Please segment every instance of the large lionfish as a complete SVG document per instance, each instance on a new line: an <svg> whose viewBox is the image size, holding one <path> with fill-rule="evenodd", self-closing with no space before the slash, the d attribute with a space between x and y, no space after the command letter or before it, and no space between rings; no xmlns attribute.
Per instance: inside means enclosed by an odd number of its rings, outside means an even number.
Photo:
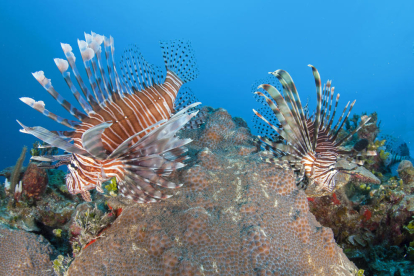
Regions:
<svg viewBox="0 0 414 276"><path fill-rule="evenodd" d="M182 154L186 152L185 144L191 143L191 139L180 139L174 136L197 113L188 111L200 103L191 104L177 113L174 109L174 102L182 84L196 78L197 70L190 45L181 41L173 41L169 43L161 43L167 73L164 81L162 70L146 62L136 47L125 51L121 64L123 79L118 76L114 60L114 42L112 37L109 38L93 33L85 35L85 41L77 40L89 82L90 88L83 82L75 63L75 58L70 45L61 43L66 59L55 59L56 64L71 91L82 108L83 112L74 107L57 92L41 70L32 74L46 90L72 115L80 121L74 121L63 118L48 111L42 101L36 101L30 98L20 98L23 102L57 122L74 130L71 131L49 131L41 127L27 127L20 123L23 128L21 132L32 134L50 145L65 150L68 154L57 156L44 156L36 159L43 161L58 162L55 166L67 164L69 171L65 180L70 194L80 193L86 201L91 201L90 190L95 188L102 193L102 182L115 176L119 186L120 194L141 203L152 202L169 197L165 188L172 189L182 186L164 179L173 171L184 166L183 162L187 157ZM74 84L68 71L69 65L85 98L79 92ZM104 57L102 57L102 42L104 47Z"/></svg>
<svg viewBox="0 0 414 276"><path fill-rule="evenodd" d="M333 124L339 97L337 93L335 106L331 117L331 110L335 87L331 87L331 81L328 80L322 90L320 76L315 67L309 65L312 69L316 85L317 101L317 108L313 119L304 111L294 83L290 75L285 70L277 70L271 73L279 80L283 87L284 98L275 87L268 84L263 84L258 87L264 89L272 97L276 104L268 97L260 92L255 92L260 96L264 97L268 105L272 110L280 124L276 126L267 120L253 108L254 113L269 125L280 137L282 141L275 142L265 137L258 136L260 142L267 149L272 151L275 158L266 158L265 161L281 167L292 169L298 173L297 184L305 188L309 185L316 185L318 189L322 189L331 192L335 187L335 177L338 172L353 173L336 166L338 156L356 154L355 150L345 150L339 147L351 137L371 119L367 116L363 117L358 127L351 133L342 138L337 138L355 103L352 102L346 117L342 120L349 105L348 103L335 126ZM360 152L355 155L375 155L371 152Z"/></svg>

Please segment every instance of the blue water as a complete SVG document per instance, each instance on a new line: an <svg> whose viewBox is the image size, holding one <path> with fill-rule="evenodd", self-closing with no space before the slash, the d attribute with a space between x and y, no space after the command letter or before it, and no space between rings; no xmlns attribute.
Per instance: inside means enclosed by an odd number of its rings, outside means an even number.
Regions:
<svg viewBox="0 0 414 276"><path fill-rule="evenodd" d="M55 102L32 76L32 72L43 70L58 91L74 104L74 99L54 63L53 58L64 58L59 42L70 43L78 54L76 38L84 39L83 32L94 32L115 37L116 58L119 62L123 48L133 43L138 44L147 60L161 66L163 62L158 41L179 38L192 40L201 75L189 85L203 104L227 109L232 116L243 117L251 126L252 108L258 106L252 96L251 86L257 80L267 76L267 72L282 69L288 71L293 78L303 101L309 97L312 111L316 101L314 81L308 64L312 64L319 70L323 82L330 78L341 95L340 107L357 98L354 113L377 111L381 121L382 133L400 136L408 143L412 151L414 128L413 120L414 64L413 48L414 36L414 1L406 1L221 1L121 1L25 1L0 1L1 48L0 53L1 103L0 168L13 165L18 157L23 145L30 146L36 139L30 135L19 133L18 119L28 126L40 125L50 130L61 130L65 128L18 101L23 96L45 101L47 109L64 117L70 117L65 110Z"/></svg>

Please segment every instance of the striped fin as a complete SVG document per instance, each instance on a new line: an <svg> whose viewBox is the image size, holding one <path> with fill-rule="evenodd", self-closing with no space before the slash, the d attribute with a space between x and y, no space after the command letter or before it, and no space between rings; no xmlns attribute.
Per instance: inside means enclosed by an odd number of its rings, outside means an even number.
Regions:
<svg viewBox="0 0 414 276"><path fill-rule="evenodd" d="M82 135L81 139L82 143L82 147L94 157L98 159L104 159L108 157L108 156L102 142L102 133L113 124L111 123L106 122L97 125L85 131Z"/></svg>
<svg viewBox="0 0 414 276"><path fill-rule="evenodd" d="M330 96L329 109L327 113L326 114L326 120L325 129L328 129L328 123L330 118L332 105L334 92L334 87L331 87L330 90ZM328 96L329 98L329 95Z"/></svg>
<svg viewBox="0 0 414 276"><path fill-rule="evenodd" d="M184 83L188 82L194 79L198 76L198 71L194 55L190 41L173 40L175 41L164 42L160 42L164 60L167 71L174 72L181 80Z"/></svg>
<svg viewBox="0 0 414 276"><path fill-rule="evenodd" d="M266 123L282 137L286 140L285 136L286 137L289 137L285 131L281 129L278 128L272 124L267 120L259 113L254 109L253 110L253 111L257 117L258 116L261 119Z"/></svg>
<svg viewBox="0 0 414 276"><path fill-rule="evenodd" d="M322 107L321 118L321 124L320 124L323 129L325 121L329 101L331 82L329 79L326 84L324 86L322 95L323 97Z"/></svg>
<svg viewBox="0 0 414 276"><path fill-rule="evenodd" d="M366 118L365 118L355 130L351 133L346 136L346 137L339 141L335 143L335 146L340 146L341 144L349 139L363 127L371 118L372 117L368 117Z"/></svg>
<svg viewBox="0 0 414 276"><path fill-rule="evenodd" d="M51 80L46 78L43 71L38 71L32 74L36 79L53 98L64 108L72 115L81 121L87 117L87 115L86 115L73 106L67 101L56 91L52 85Z"/></svg>
<svg viewBox="0 0 414 276"><path fill-rule="evenodd" d="M98 85L95 80L94 75L92 75L91 62L93 59L95 55L95 53L92 49L88 47L88 43L86 41L78 39L78 46L80 50L84 66L86 71L90 86L94 95L94 97L97 101L100 107L103 108L106 106L105 101L104 95L99 88Z"/></svg>
<svg viewBox="0 0 414 276"><path fill-rule="evenodd" d="M150 86L163 83L164 79L162 72L158 67L151 64L146 61L138 47L135 45L125 50L120 62L122 74L124 79L124 83L134 88L138 91L140 91Z"/></svg>
<svg viewBox="0 0 414 276"><path fill-rule="evenodd" d="M45 109L45 105L43 101L36 101L30 98L25 97L21 97L20 100L39 112L57 122L67 127L74 129L80 124L80 122L69 120L65 118L63 118Z"/></svg>
<svg viewBox="0 0 414 276"><path fill-rule="evenodd" d="M191 115L182 114L176 117L174 116L163 125L160 127L152 131L139 140L137 143L130 147L130 151L136 152L149 146L154 143L162 142L162 139L171 138L175 135L177 131L181 129L190 119L196 115L196 113L189 114Z"/></svg>
<svg viewBox="0 0 414 276"><path fill-rule="evenodd" d="M180 162L188 158L178 158L177 154L184 153L183 147L193 140L189 139L180 139L174 136L188 121L196 115L196 113L186 114L187 110L200 104L196 103L180 111L159 127L155 128L133 145L127 148L126 145L129 145L129 141L116 150L124 165L123 167L130 179L126 179L126 183L120 190L122 195L130 198L138 202L144 202L151 198L160 199L170 197L162 193L162 191L155 190L155 186L172 189L180 187L182 184L178 185L172 182L166 180L162 177L168 175L174 170L181 168L186 165Z"/></svg>
<svg viewBox="0 0 414 276"><path fill-rule="evenodd" d="M115 48L114 47L114 40L112 36L108 37L110 38L104 37L104 41L105 55L107 61L107 65L109 77L112 87L112 91L117 92L115 95L117 95L121 98L123 98L126 91L127 90L124 90L121 84L117 71L116 71L114 55Z"/></svg>
<svg viewBox="0 0 414 276"><path fill-rule="evenodd" d="M317 96L317 108L315 116L314 132L312 144L312 149L315 150L317 142L318 133L320 124L320 118L321 110L322 98L321 81L319 73L315 67L311 65L307 65L312 68L313 76L314 74L316 88Z"/></svg>
<svg viewBox="0 0 414 276"><path fill-rule="evenodd" d="M254 113L253 112L253 117L252 121L254 127L261 136L267 137L274 138L273 140L277 140L277 137L280 137L271 127L258 116ZM279 127L281 127L276 118L276 117L272 116L273 112L269 110L269 108L264 106L259 108L257 112L263 116L264 117L269 119L269 121L272 125L276 125Z"/></svg>
<svg viewBox="0 0 414 276"><path fill-rule="evenodd" d="M82 79L78 70L75 63L76 59L76 58L72 51L72 47L69 44L61 43L61 46L64 52L65 56L80 87L82 91L88 102L94 111L96 112L100 110L100 107L94 97L90 92L89 90Z"/></svg>
<svg viewBox="0 0 414 276"><path fill-rule="evenodd" d="M47 143L53 146L69 152L85 156L90 156L88 152L68 142L64 139L53 133L41 127L27 127L18 121L17 122L24 128L20 130L20 132L30 134Z"/></svg>
<svg viewBox="0 0 414 276"><path fill-rule="evenodd" d="M333 138L335 141L339 133L343 127L343 126L345 122L349 116L352 109L356 101L355 99L351 104L350 109L349 109L347 114L346 116L340 125L338 129L334 135ZM337 125L341 122L342 116L343 118L344 113L343 113L340 118L337 124ZM337 126L336 125L333 131L335 132ZM347 107L349 103L350 102L348 102ZM344 111L345 112L346 108Z"/></svg>
<svg viewBox="0 0 414 276"><path fill-rule="evenodd" d="M283 70L277 70L271 74L277 77L286 91L290 94L292 99L292 103L291 103L295 110L296 114L299 114L300 118L296 115L295 117L296 123L301 126L300 131L302 138L306 144L308 148L310 148L309 133L306 123L306 118L302 106L299 95L297 91L296 87L289 73Z"/></svg>
<svg viewBox="0 0 414 276"><path fill-rule="evenodd" d="M285 100L279 91L274 87L270 85L264 84L257 87L263 89L267 91L271 97L275 100L279 108L280 112L283 116L291 128L292 131L294 131L298 129L298 128L294 120L293 121L293 116L290 109ZM296 132L295 131L295 136L299 137ZM289 137L284 137L285 139Z"/></svg>
<svg viewBox="0 0 414 276"><path fill-rule="evenodd" d="M156 199L163 199L171 197L171 195L165 194L160 191L161 190L156 190L146 179L142 177L138 174L132 173L127 173L125 177L126 180L130 183L134 183L134 184L138 190L141 190L144 194L146 196ZM142 194L137 194L139 198Z"/></svg>
<svg viewBox="0 0 414 276"><path fill-rule="evenodd" d="M45 162L50 162L63 161L68 160L71 156L71 154L66 154L62 155L49 155L37 156L33 156L29 159L33 160Z"/></svg>
<svg viewBox="0 0 414 276"><path fill-rule="evenodd" d="M70 77L70 73L67 70L69 66L68 62L65 60L59 58L55 58L54 61L59 70L60 71L68 86L74 96L83 109L88 115L88 116L93 112L94 112L92 108L86 100L80 94L74 85Z"/></svg>
<svg viewBox="0 0 414 276"><path fill-rule="evenodd" d="M106 93L106 98L111 102L113 102L112 94L113 92L111 88L110 87L108 76L105 72L103 64L101 55L102 51L102 47L101 46L104 40L104 36L91 32L92 39L85 34L86 39L87 41L91 41L88 46L89 47L94 50L96 59L97 59L97 69L96 67L96 63L94 59L92 59L92 64L96 75L99 76L97 72L98 72L98 68L100 73L102 82L101 86L101 90L104 90ZM100 83L100 79L101 78L97 77L98 81L98 85Z"/></svg>
<svg viewBox="0 0 414 276"><path fill-rule="evenodd" d="M166 122L168 120L161 120L156 123L145 129L133 135L126 140L115 149L108 157L109 159L116 158L117 158L126 153L130 150L129 148L131 145L133 137L134 138L140 135L141 134L146 132L152 129L157 127L162 124Z"/></svg>
<svg viewBox="0 0 414 276"><path fill-rule="evenodd" d="M102 51L101 46L104 40L104 37L91 31L91 34L84 33L86 42L88 48L92 49L94 53L93 58L90 60L95 80L99 90L101 97L106 101L112 102L112 99L110 91L108 89L106 75L101 66L101 57L100 55Z"/></svg>
<svg viewBox="0 0 414 276"><path fill-rule="evenodd" d="M340 94L337 94L334 110L331 118L328 125L327 126L326 130L329 132L331 128L331 126L333 122L334 116L335 118L336 111L338 104L340 96Z"/></svg>
<svg viewBox="0 0 414 276"><path fill-rule="evenodd" d="M283 128L283 129L286 133L288 135L289 141L293 141L297 140L297 139L290 126L286 121L285 119L278 108L276 106L267 96L260 92L257 92L255 93L263 97L264 97L267 103L274 113L276 117L281 124ZM303 149L302 152L304 153Z"/></svg>
<svg viewBox="0 0 414 276"><path fill-rule="evenodd" d="M276 152L280 152L287 153L293 156L299 160L302 158L297 155L295 154L295 150L297 153L301 153L293 146L288 144L278 143L276 143L272 141L265 137L258 136L258 139L262 142L269 146L270 148Z"/></svg>
<svg viewBox="0 0 414 276"><path fill-rule="evenodd" d="M119 194L125 197L135 201L138 203L154 203L159 201L160 200L151 197L143 192L140 186L135 184L135 183L131 177L128 178L127 179L126 177L127 181L120 181L118 182L119 188ZM133 175L133 173L130 174Z"/></svg>

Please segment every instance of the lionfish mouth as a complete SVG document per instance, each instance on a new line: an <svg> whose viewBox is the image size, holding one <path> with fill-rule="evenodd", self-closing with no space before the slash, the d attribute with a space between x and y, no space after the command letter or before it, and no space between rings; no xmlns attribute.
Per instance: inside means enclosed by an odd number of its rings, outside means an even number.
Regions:
<svg viewBox="0 0 414 276"><path fill-rule="evenodd" d="M259 140L266 149L272 152L274 158L264 158L264 161L286 169L292 169L296 172L298 185L306 189L308 185L316 185L318 189L322 189L329 192L333 191L335 187L335 176L342 169L336 166L339 157L356 155L360 156L375 155L375 152L363 152L357 153L353 150L345 150L339 147L348 140L366 124L371 119L368 117L362 118L358 127L351 133L340 139L338 137L355 103L355 99L351 104L348 102L335 126L333 124L340 95L337 94L332 115L331 110L333 105L334 89L331 85L331 81L328 80L322 89L320 75L314 66L310 65L316 83L317 106L314 118L304 111L296 87L290 75L284 69L269 73L276 77L283 86L283 96L273 85L263 84L258 87L264 89L273 100L260 92L255 93L264 98L267 104L273 112L280 124L279 128L271 123L253 108L253 112L273 129L281 138L277 143L265 137L258 136Z"/></svg>
<svg viewBox="0 0 414 276"><path fill-rule="evenodd" d="M55 59L55 63L83 111L76 108L61 96L54 88L50 80L46 78L42 70L32 74L49 94L53 96L77 121L68 120L45 109L44 102L25 97L20 100L46 116L63 125L72 129L72 131L50 131L41 127L27 127L20 123L23 128L21 132L31 134L54 147L60 148L70 154L38 157L38 161L58 162L55 166L66 164L69 170L66 180L69 192L73 194L80 193L86 201L91 201L89 190L95 189L103 193L102 182L115 177L119 186L119 193L139 203L154 202L171 196L165 191L182 186L164 179L174 171L186 165L182 162L188 158L183 155L186 151L185 145L191 142L191 139L180 139L174 135L189 122L198 112L189 113L198 103L194 103L177 111L175 101L182 84L192 80L198 75L191 47L188 43L180 41L165 42L161 43L166 70L165 78L161 69L147 62L136 47L126 50L121 63L122 79L118 74L114 59L114 40L94 33L85 34L85 40L77 40L90 86L85 84L76 66L76 58L69 44L61 43L66 59ZM83 95L78 90L70 77L69 66Z"/></svg>

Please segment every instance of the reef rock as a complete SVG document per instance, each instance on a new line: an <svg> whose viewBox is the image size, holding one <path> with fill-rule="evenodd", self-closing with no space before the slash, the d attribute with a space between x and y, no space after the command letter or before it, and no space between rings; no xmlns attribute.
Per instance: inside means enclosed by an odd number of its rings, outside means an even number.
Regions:
<svg viewBox="0 0 414 276"><path fill-rule="evenodd" d="M53 265L51 259L57 255L55 250L45 238L25 231L17 230L12 230L5 228L0 228L0 275L37 275L41 276L54 275Z"/></svg>
<svg viewBox="0 0 414 276"><path fill-rule="evenodd" d="M242 127L238 127L227 112L221 109L212 115L211 127L225 122L226 128L214 128L215 134L210 129L196 130L186 136L196 136L209 133L211 140L206 139L197 143L188 151L192 154L198 153L192 159L190 164L171 178L185 184L176 191L174 197L155 204L133 204L124 198L111 198L108 203L115 209L122 208L122 212L115 222L101 234L101 237L87 247L75 258L68 271L68 275L330 275L355 275L357 268L347 258L335 242L332 230L320 225L309 211L308 202L305 193L297 188L292 172L278 169L261 161L254 147L249 144L252 138ZM199 149L200 143L213 147ZM231 136L232 144L225 140ZM239 134L236 138L232 134Z"/></svg>
<svg viewBox="0 0 414 276"><path fill-rule="evenodd" d="M414 182L414 168L412 164L409 160L404 160L400 162L400 163L397 170L399 177L402 179L404 184L410 184L408 183Z"/></svg>

